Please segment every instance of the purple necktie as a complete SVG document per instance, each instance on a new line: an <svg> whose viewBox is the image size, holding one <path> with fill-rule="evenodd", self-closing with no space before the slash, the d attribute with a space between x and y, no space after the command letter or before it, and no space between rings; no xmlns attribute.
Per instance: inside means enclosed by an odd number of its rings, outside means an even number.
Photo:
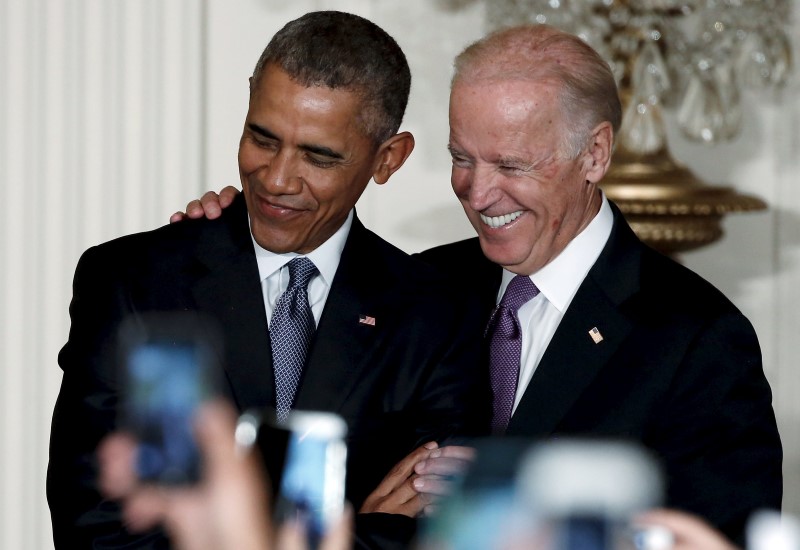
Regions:
<svg viewBox="0 0 800 550"><path fill-rule="evenodd" d="M521 306L535 297L540 291L528 277L517 275L510 282L499 304L493 312L487 328L487 334L490 339L490 370L493 399L492 431L496 434L503 434L510 420L519 376L522 341L521 330L517 312Z"/></svg>

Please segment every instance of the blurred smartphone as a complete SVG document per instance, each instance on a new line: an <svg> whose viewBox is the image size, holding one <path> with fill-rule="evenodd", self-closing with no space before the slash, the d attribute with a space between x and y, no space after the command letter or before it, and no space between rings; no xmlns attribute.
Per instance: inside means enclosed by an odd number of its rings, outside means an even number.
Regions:
<svg viewBox="0 0 800 550"><path fill-rule="evenodd" d="M530 516L539 518L546 543L539 547L545 550L628 550L658 548L654 532L630 531L630 520L639 513L660 506L663 495L663 476L657 459L644 448L632 442L597 439L575 439L563 438L544 442L533 447L522 463L518 477L519 490L527 504Z"/></svg>
<svg viewBox="0 0 800 550"><path fill-rule="evenodd" d="M347 427L345 421L338 415L331 413L304 411L292 411L285 422L278 423L271 419L262 422L258 434L258 446L270 471L274 486L278 487L276 498L276 515L279 522L298 521L305 526L310 547L315 548L325 534L341 517L344 509L347 448L345 442Z"/></svg>
<svg viewBox="0 0 800 550"><path fill-rule="evenodd" d="M124 396L122 412L122 426L134 435L138 442L136 468L139 480L171 485L194 483L200 479L201 457L193 435L193 420L198 407L217 395L221 373L222 341L220 331L213 321L194 312L177 312L144 315L129 319L122 325L119 335L119 347L123 372Z"/></svg>

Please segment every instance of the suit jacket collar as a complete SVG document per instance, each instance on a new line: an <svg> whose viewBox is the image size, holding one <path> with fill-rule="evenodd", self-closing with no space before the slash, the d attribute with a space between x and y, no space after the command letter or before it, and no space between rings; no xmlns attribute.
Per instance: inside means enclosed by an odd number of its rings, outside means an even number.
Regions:
<svg viewBox="0 0 800 550"><path fill-rule="evenodd" d="M554 431L564 416L610 359L633 327L619 307L639 290L640 257L643 246L627 224L619 210L612 204L614 215L614 226L609 240L574 297L545 352L512 418L507 431L508 435L546 436ZM604 339L596 344L588 332L596 327Z"/></svg>
<svg viewBox="0 0 800 550"><path fill-rule="evenodd" d="M471 249L464 255L477 259L464 268L464 273L459 274L468 278L472 292L476 294L478 302L485 314L487 321L497 304L497 297L502 281L502 268L486 258L481 249L479 239L474 238L464 242Z"/></svg>
<svg viewBox="0 0 800 550"><path fill-rule="evenodd" d="M275 385L268 327L244 199L240 196L226 211L222 218L204 225L196 250L196 257L208 270L194 285L193 294L199 308L209 312L221 321L227 348L226 374L240 409L275 405ZM377 331L372 326L359 324L359 315L378 316L386 293L380 282L385 279L380 262L372 262L369 269L364 269L368 259L375 254L378 237L369 232L355 216L314 337L295 401L295 408L302 409L338 410L357 381L360 370L368 366L366 349L374 344Z"/></svg>
<svg viewBox="0 0 800 550"><path fill-rule="evenodd" d="M274 403L274 381L266 315L248 221L245 199L240 195L218 220L204 223L195 248L196 259L206 268L204 275L197 279L192 289L193 296L199 309L208 312L219 320L223 332L226 349L225 371L235 399L240 409L257 408Z"/></svg>
<svg viewBox="0 0 800 550"><path fill-rule="evenodd" d="M383 283L389 274L376 254L379 238L366 229L355 216L318 326L313 339L295 403L295 408L339 411L360 378L359 373L369 367L370 348L374 346L381 332L378 328L358 322L361 316L372 316L380 321L389 295Z"/></svg>

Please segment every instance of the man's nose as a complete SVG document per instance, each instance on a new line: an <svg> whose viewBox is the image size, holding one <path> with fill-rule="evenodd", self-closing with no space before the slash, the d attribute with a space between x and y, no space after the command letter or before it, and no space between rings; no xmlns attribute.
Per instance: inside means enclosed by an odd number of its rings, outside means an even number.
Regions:
<svg viewBox="0 0 800 550"><path fill-rule="evenodd" d="M285 150L281 150L276 153L267 166L263 168L260 178L266 189L270 193L275 195L286 194L294 194L299 193L302 188L302 178L299 173L298 161L293 156L290 151Z"/></svg>
<svg viewBox="0 0 800 550"><path fill-rule="evenodd" d="M498 191L497 184L497 172L490 166L476 166L470 175L470 180L468 196L468 203L473 210L480 211L486 209L494 202Z"/></svg>

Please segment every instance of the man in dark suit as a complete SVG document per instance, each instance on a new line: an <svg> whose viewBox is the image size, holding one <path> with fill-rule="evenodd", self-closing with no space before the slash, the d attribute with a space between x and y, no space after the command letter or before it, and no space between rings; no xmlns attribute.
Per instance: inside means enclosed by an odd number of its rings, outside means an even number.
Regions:
<svg viewBox="0 0 800 550"><path fill-rule="evenodd" d="M497 32L469 47L456 58L450 101L450 151L453 159L452 186L479 237L426 251L422 258L457 275L483 304L491 361L495 433L540 439L570 436L604 436L634 440L655 451L665 468L668 506L698 514L741 544L747 517L758 508L780 508L782 492L781 446L757 339L750 322L718 290L695 274L645 246L634 234L617 208L606 200L598 186L608 168L622 113L614 80L607 63L579 38L543 25ZM447 491L442 478L473 457L470 448L448 446L405 461L370 500L373 509L391 511L415 501L418 512L433 495ZM515 355L509 384L508 351ZM511 306L506 297L528 293ZM503 334L503 319L509 319L510 334Z"/></svg>
<svg viewBox="0 0 800 550"><path fill-rule="evenodd" d="M482 431L485 384L479 343L470 337L481 322L467 301L453 293L450 281L424 262L407 256L363 227L354 213L354 205L371 178L381 185L400 167L413 149L413 136L399 132L411 82L404 54L390 36L366 19L337 12L316 12L289 23L269 42L251 77L249 108L238 153L243 194L220 219L191 221L112 241L87 250L76 269L69 339L58 358L65 375L53 416L47 490L57 548L166 546L160 531L132 535L124 525L118 507L97 494L94 450L103 436L116 429L116 408L123 388L117 379L115 336L122 319L154 311L197 311L219 320L226 338L225 367L228 395L240 411L252 408L307 409L337 412L348 422L348 497L356 508L396 462L423 442ZM287 380L274 365L283 342L270 331L300 267L311 273L311 280L293 293L302 297L313 332L298 386L287 391Z"/></svg>

